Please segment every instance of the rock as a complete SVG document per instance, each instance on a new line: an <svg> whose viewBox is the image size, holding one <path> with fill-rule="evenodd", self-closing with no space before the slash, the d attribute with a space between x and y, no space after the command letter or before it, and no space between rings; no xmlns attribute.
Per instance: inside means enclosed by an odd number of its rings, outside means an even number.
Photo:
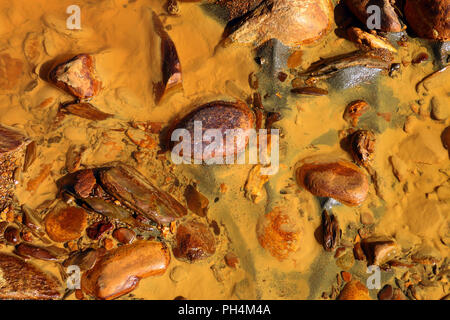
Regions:
<svg viewBox="0 0 450 320"><path fill-rule="evenodd" d="M434 246L427 244L418 248L416 252L414 252L411 256L411 260L417 263L423 264L426 265L435 265L439 263L442 259L442 255L441 254Z"/></svg>
<svg viewBox="0 0 450 320"><path fill-rule="evenodd" d="M83 146L71 145L68 150L66 154L66 167L69 173L72 173L78 170L79 170L83 154L86 150L86 147Z"/></svg>
<svg viewBox="0 0 450 320"><path fill-rule="evenodd" d="M285 46L294 47L304 44L310 44L322 38L330 30L333 17L333 6L329 0L310 1L296 0L270 0L265 1L246 17L229 37L230 41L241 43L251 43L256 47L271 39L277 39L282 42Z"/></svg>
<svg viewBox="0 0 450 320"><path fill-rule="evenodd" d="M114 230L113 234L112 234L115 239L121 243L126 244L132 243L135 240L136 236L135 232L134 231L127 228L120 228L115 230Z"/></svg>
<svg viewBox="0 0 450 320"><path fill-rule="evenodd" d="M393 287L390 285L386 285L379 291L378 295L378 299L381 300L392 300L393 296Z"/></svg>
<svg viewBox="0 0 450 320"><path fill-rule="evenodd" d="M340 300L372 300L370 296L369 295L367 287L357 280L352 280L346 284L339 295L337 299Z"/></svg>
<svg viewBox="0 0 450 320"><path fill-rule="evenodd" d="M448 0L406 0L404 11L406 19L409 25L421 38L432 39L443 41L450 41L450 27L448 21L448 17L450 13L450 5Z"/></svg>
<svg viewBox="0 0 450 320"><path fill-rule="evenodd" d="M192 185L188 185L186 188L184 195L186 199L187 205L189 209L190 210L199 216L204 217L206 216L208 209L209 201L205 196L195 189Z"/></svg>
<svg viewBox="0 0 450 320"><path fill-rule="evenodd" d="M352 278L352 277L351 273L350 273L346 271L342 271L341 274L342 280L346 282L350 282Z"/></svg>
<svg viewBox="0 0 450 320"><path fill-rule="evenodd" d="M95 222L86 229L86 233L89 238L93 240L98 240L106 233L112 230L114 226L111 222Z"/></svg>
<svg viewBox="0 0 450 320"><path fill-rule="evenodd" d="M61 113L66 114L74 115L86 119L96 121L101 121L113 117L113 115L101 111L91 104L90 103L82 102L77 103L69 102L61 105L60 109Z"/></svg>
<svg viewBox="0 0 450 320"><path fill-rule="evenodd" d="M431 98L431 116L436 120L446 120L450 115L450 106L449 104L445 104L439 97L435 96Z"/></svg>
<svg viewBox="0 0 450 320"><path fill-rule="evenodd" d="M313 194L320 197L330 197L349 206L356 206L361 204L367 197L369 185L366 175L354 164L345 160L339 160L333 161L322 160L314 162L305 162L296 170L296 176L298 184Z"/></svg>
<svg viewBox="0 0 450 320"><path fill-rule="evenodd" d="M114 299L130 292L136 288L141 279L164 274L170 262L170 256L169 249L162 243L154 241L137 241L132 244L120 246L109 251L96 263L94 267L83 274L81 283L83 291L96 298L109 300Z"/></svg>
<svg viewBox="0 0 450 320"><path fill-rule="evenodd" d="M8 226L4 232L3 237L4 235L5 240L9 242L11 244L15 244L19 242L20 240L20 234L19 229L13 226Z"/></svg>
<svg viewBox="0 0 450 320"><path fill-rule="evenodd" d="M170 273L170 279L175 282L180 282L186 279L188 275L188 274L184 267L178 266L172 269Z"/></svg>
<svg viewBox="0 0 450 320"><path fill-rule="evenodd" d="M17 257L4 253L0 253L0 299L27 300L38 300L59 299L61 296L61 286L55 277L45 273L30 263L28 263Z"/></svg>
<svg viewBox="0 0 450 320"><path fill-rule="evenodd" d="M243 0L239 1L231 0L217 0L216 3L222 7L224 7L228 12L228 20L231 20L242 16L247 13L251 11L256 7L264 1L262 0Z"/></svg>
<svg viewBox="0 0 450 320"><path fill-rule="evenodd" d="M447 148L445 149L449 150L449 155L450 153L450 127L449 125L442 133L441 138L444 148Z"/></svg>
<svg viewBox="0 0 450 320"><path fill-rule="evenodd" d="M158 142L151 136L144 131L139 129L129 128L126 132L127 137L135 144L140 147L143 148L152 150L156 148L158 146Z"/></svg>
<svg viewBox="0 0 450 320"><path fill-rule="evenodd" d="M88 169L86 170L81 170L76 173L76 181L74 186L74 190L77 195L82 198L86 198L90 196L93 190L97 183L96 179L92 170Z"/></svg>
<svg viewBox="0 0 450 320"><path fill-rule="evenodd" d="M21 243L15 247L14 253L26 259L31 258L48 261L54 261L58 259L57 256L45 248L25 243Z"/></svg>
<svg viewBox="0 0 450 320"><path fill-rule="evenodd" d="M364 239L361 243L362 248L368 261L368 265L376 265L380 266L395 258L396 255L400 253L400 249L396 242L392 240L386 240L382 238L378 238L372 237L373 238Z"/></svg>
<svg viewBox="0 0 450 320"><path fill-rule="evenodd" d="M230 252L231 253L227 253L224 258L226 265L234 269L236 268L239 263L239 259L235 254Z"/></svg>
<svg viewBox="0 0 450 320"><path fill-rule="evenodd" d="M371 225L375 223L375 221L372 213L367 211L365 211L361 213L360 218L361 223L365 225Z"/></svg>
<svg viewBox="0 0 450 320"><path fill-rule="evenodd" d="M300 224L298 218L290 213L287 208L279 207L275 207L272 211L262 216L259 220L257 226L257 235L260 245L270 253L274 257L281 261L286 259L294 252L298 251L301 233Z"/></svg>
<svg viewBox="0 0 450 320"><path fill-rule="evenodd" d="M99 249L97 250L90 248L82 251L77 251L71 254L70 257L63 262L63 266L67 268L72 265L78 266L82 272L91 269L99 259L105 252Z"/></svg>
<svg viewBox="0 0 450 320"><path fill-rule="evenodd" d="M71 240L75 240L79 238L86 227L87 223L87 213L83 209L75 207L67 207L65 208L56 208L46 215L44 222L46 231L48 235L53 241L60 242L66 242Z"/></svg>
<svg viewBox="0 0 450 320"><path fill-rule="evenodd" d="M353 158L355 162L363 166L368 166L373 159L375 150L375 143L376 139L374 134L368 130L358 130L351 135L350 139L351 153Z"/></svg>
<svg viewBox="0 0 450 320"><path fill-rule="evenodd" d="M213 234L208 227L208 226L202 223L194 221L190 221L179 225L176 232L176 246L173 250L173 254L177 259L192 262L204 259L214 254L216 249L215 239Z"/></svg>
<svg viewBox="0 0 450 320"><path fill-rule="evenodd" d="M0 212L11 202L15 188L14 175L15 170L21 165L21 161L23 157L25 146L28 142L25 136L21 133L14 129L6 127L0 124Z"/></svg>
<svg viewBox="0 0 450 320"><path fill-rule="evenodd" d="M386 32L399 32L402 30L402 26L399 20L394 8L389 0L345 0L345 3L347 6L364 25L368 25L367 24L369 17L369 13L367 13L367 7L371 5L377 5L381 10L381 26L380 30Z"/></svg>
<svg viewBox="0 0 450 320"><path fill-rule="evenodd" d="M217 159L225 160L226 153L225 146L226 130L235 129L240 129L245 130L253 128L255 124L255 116L245 103L239 101L235 103L222 101L214 101L201 106L191 112L174 125L167 136L170 140L176 129L183 129L189 132L191 141L190 152L188 155L183 153L182 158L187 161L191 161L192 157L196 161L206 161ZM201 133L203 138L206 131L210 129L216 129L220 130L221 136L218 141L210 142L205 141L195 144L194 137L194 126L195 122L201 122ZM241 154L245 149L249 139L237 139L234 150L234 155ZM173 153L179 154L180 149L180 146L184 146L185 140L181 143L170 142L169 144ZM204 151L209 145L215 143L215 148L208 153Z"/></svg>
<svg viewBox="0 0 450 320"><path fill-rule="evenodd" d="M361 246L361 244L362 243L358 242L354 245L353 252L354 256L356 260L363 261L365 261L367 259Z"/></svg>
<svg viewBox="0 0 450 320"><path fill-rule="evenodd" d="M97 78L94 57L88 54L79 54L71 59L60 64L55 67L50 71L49 78L52 83L76 97L82 99L86 99L91 98L98 94L101 88L101 83Z"/></svg>

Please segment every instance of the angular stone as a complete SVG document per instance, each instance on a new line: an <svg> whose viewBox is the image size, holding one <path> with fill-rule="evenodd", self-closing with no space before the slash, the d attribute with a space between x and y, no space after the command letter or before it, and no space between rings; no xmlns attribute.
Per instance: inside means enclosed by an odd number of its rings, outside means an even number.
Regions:
<svg viewBox="0 0 450 320"><path fill-rule="evenodd" d="M50 73L49 76L50 81L58 87L80 99L85 99L94 97L100 91L101 83L97 78L95 67L94 57L88 54L79 54L71 59L60 64L53 68Z"/></svg>
<svg viewBox="0 0 450 320"><path fill-rule="evenodd" d="M450 6L448 0L406 0L404 11L406 19L409 25L420 37L428 39L434 39L444 41L450 41L450 28L448 20L450 13Z"/></svg>
<svg viewBox="0 0 450 320"><path fill-rule="evenodd" d="M389 261L393 259L400 251L399 247L395 241L379 238L369 238L362 241L361 245L367 259L369 265L376 265L380 266Z"/></svg>
<svg viewBox="0 0 450 320"><path fill-rule="evenodd" d="M178 226L176 236L176 240L177 246L173 250L174 255L177 259L193 262L204 259L214 254L216 249L215 239L213 234L208 227L208 226L202 223L194 221L189 221Z"/></svg>

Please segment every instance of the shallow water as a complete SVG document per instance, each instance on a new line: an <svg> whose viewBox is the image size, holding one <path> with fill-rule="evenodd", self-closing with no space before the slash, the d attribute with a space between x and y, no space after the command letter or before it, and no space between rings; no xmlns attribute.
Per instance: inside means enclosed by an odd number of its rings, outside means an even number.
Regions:
<svg viewBox="0 0 450 320"><path fill-rule="evenodd" d="M57 196L56 180L65 174L65 156L70 145L85 145L87 149L82 160L82 167L92 167L119 160L130 164L183 202L184 186L195 181L200 191L209 199L208 221L217 220L221 229L217 253L206 261L190 264L173 259L164 276L142 279L138 288L122 298L169 299L179 296L196 299L319 299L324 291L328 293L341 269L316 240L314 234L322 221L319 200L295 184L294 169L298 161L309 156L326 154L351 159L340 145L341 133L350 127L342 116L347 103L359 99L367 101L372 108L360 120L358 127L373 130L377 140L373 168L380 177L378 195L372 183L368 199L359 207L334 206L333 212L338 218L346 241L354 241L362 212L371 212L375 218L374 234L393 237L406 252L427 244L447 260L450 252L450 167L449 154L442 146L440 135L450 122L432 120L429 109L431 97L438 96L445 108L450 106L450 77L448 71L419 94L414 87L420 80L437 69L431 59L419 65L407 65L394 79L383 74L370 83L343 90L329 87L329 95L318 97L292 95L290 91L294 76L278 60L275 66L290 75L284 83L273 77L273 69L260 68L254 60L255 52L250 46L234 45L216 49L224 28L223 22L205 6L195 3L182 3L180 16L167 16L161 0L125 1L119 0L81 1L81 31L70 31L65 28L66 9L73 1L23 0L3 0L0 5L0 54L16 59L21 66L11 74L8 84L0 86L0 123L18 128L38 143L38 157L27 172L22 173L16 193L19 203L34 207ZM256 204L245 198L243 190L251 165L204 166L192 165L176 166L156 155L156 149L146 152L145 161L137 164L132 155L138 149L124 134L130 121L168 122L201 104L215 99L244 100L253 93L247 80L253 71L260 80L259 92L263 95L270 94L262 101L266 110L281 112L283 119L275 125L281 129L280 150L280 169L265 186L263 199ZM56 130L52 125L60 103L70 101L70 96L42 80L40 73L50 61L83 52L94 54L104 89L91 102L102 111L114 114L114 118L99 122L68 116ZM298 219L301 229L300 248L285 260L279 262L259 245L256 230L258 219L278 206L285 206ZM159 55L151 18L152 9L158 14L175 45L182 65L183 91L175 93L156 105L153 96L153 85L160 75ZM296 63L290 58L290 67L306 68L321 57L328 57L356 50L356 46L331 32L317 44L298 48ZM409 38L408 47L399 47L394 62L411 61L419 52L433 52L425 41ZM24 55L24 42L31 33L37 44L32 61ZM240 261L238 269L227 268L222 258L230 251L236 253ZM357 261L350 270L354 277L366 282L365 264ZM186 277L177 283L169 278L174 267L185 269ZM394 175L390 157L400 159L402 175L400 181ZM401 275L404 269L382 274L383 283L393 283L393 277ZM35 189L29 184L46 169L49 171ZM52 263L35 262L43 268L59 275ZM437 295L442 297L449 293L449 283L443 283ZM228 186L225 193L220 192L220 184ZM176 177L180 182L180 188L173 185ZM377 290L370 290L371 297L376 297ZM11 251L10 247L2 246L1 251Z"/></svg>

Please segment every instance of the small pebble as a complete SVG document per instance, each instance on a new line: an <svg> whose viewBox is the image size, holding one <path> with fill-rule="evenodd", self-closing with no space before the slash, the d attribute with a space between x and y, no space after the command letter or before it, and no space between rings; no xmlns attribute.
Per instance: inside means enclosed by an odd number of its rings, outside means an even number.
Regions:
<svg viewBox="0 0 450 320"><path fill-rule="evenodd" d="M386 285L379 291L378 295L378 299L381 300L391 300L393 296L393 289L391 285Z"/></svg>
<svg viewBox="0 0 450 320"><path fill-rule="evenodd" d="M352 278L352 276L349 272L345 271L342 271L341 274L342 279L346 282L350 282Z"/></svg>

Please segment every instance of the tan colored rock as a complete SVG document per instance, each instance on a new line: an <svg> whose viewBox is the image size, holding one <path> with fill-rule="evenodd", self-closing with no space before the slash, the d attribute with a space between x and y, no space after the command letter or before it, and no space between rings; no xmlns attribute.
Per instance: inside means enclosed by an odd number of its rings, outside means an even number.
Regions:
<svg viewBox="0 0 450 320"><path fill-rule="evenodd" d="M320 160L315 162L306 162L297 169L296 176L298 184L306 189L313 194L320 197L329 197L350 206L356 206L361 204L367 197L369 185L366 175L353 163L345 160L338 160L332 161L324 160Z"/></svg>
<svg viewBox="0 0 450 320"><path fill-rule="evenodd" d="M339 295L337 299L340 300L372 300L370 296L369 295L367 287L359 281L357 280L352 280L346 284Z"/></svg>
<svg viewBox="0 0 450 320"><path fill-rule="evenodd" d="M364 239L361 243L362 248L368 261L368 265L376 265L380 266L393 259L396 255L400 253L400 249L396 242L392 240L379 238L367 238L369 239Z"/></svg>
<svg viewBox="0 0 450 320"><path fill-rule="evenodd" d="M252 12L244 22L230 36L231 41L241 43L251 43L258 46L271 39L277 39L287 46L293 47L305 44L313 43L323 37L331 28L333 17L333 6L329 0L270 0L264 2Z"/></svg>
<svg viewBox="0 0 450 320"><path fill-rule="evenodd" d="M168 248L162 243L154 241L137 241L132 244L119 247L108 251L95 265L92 269L83 274L82 279L82 289L87 293L99 299L114 299L130 292L136 288L140 280L147 277L161 275L165 273L170 261L170 254Z"/></svg>

